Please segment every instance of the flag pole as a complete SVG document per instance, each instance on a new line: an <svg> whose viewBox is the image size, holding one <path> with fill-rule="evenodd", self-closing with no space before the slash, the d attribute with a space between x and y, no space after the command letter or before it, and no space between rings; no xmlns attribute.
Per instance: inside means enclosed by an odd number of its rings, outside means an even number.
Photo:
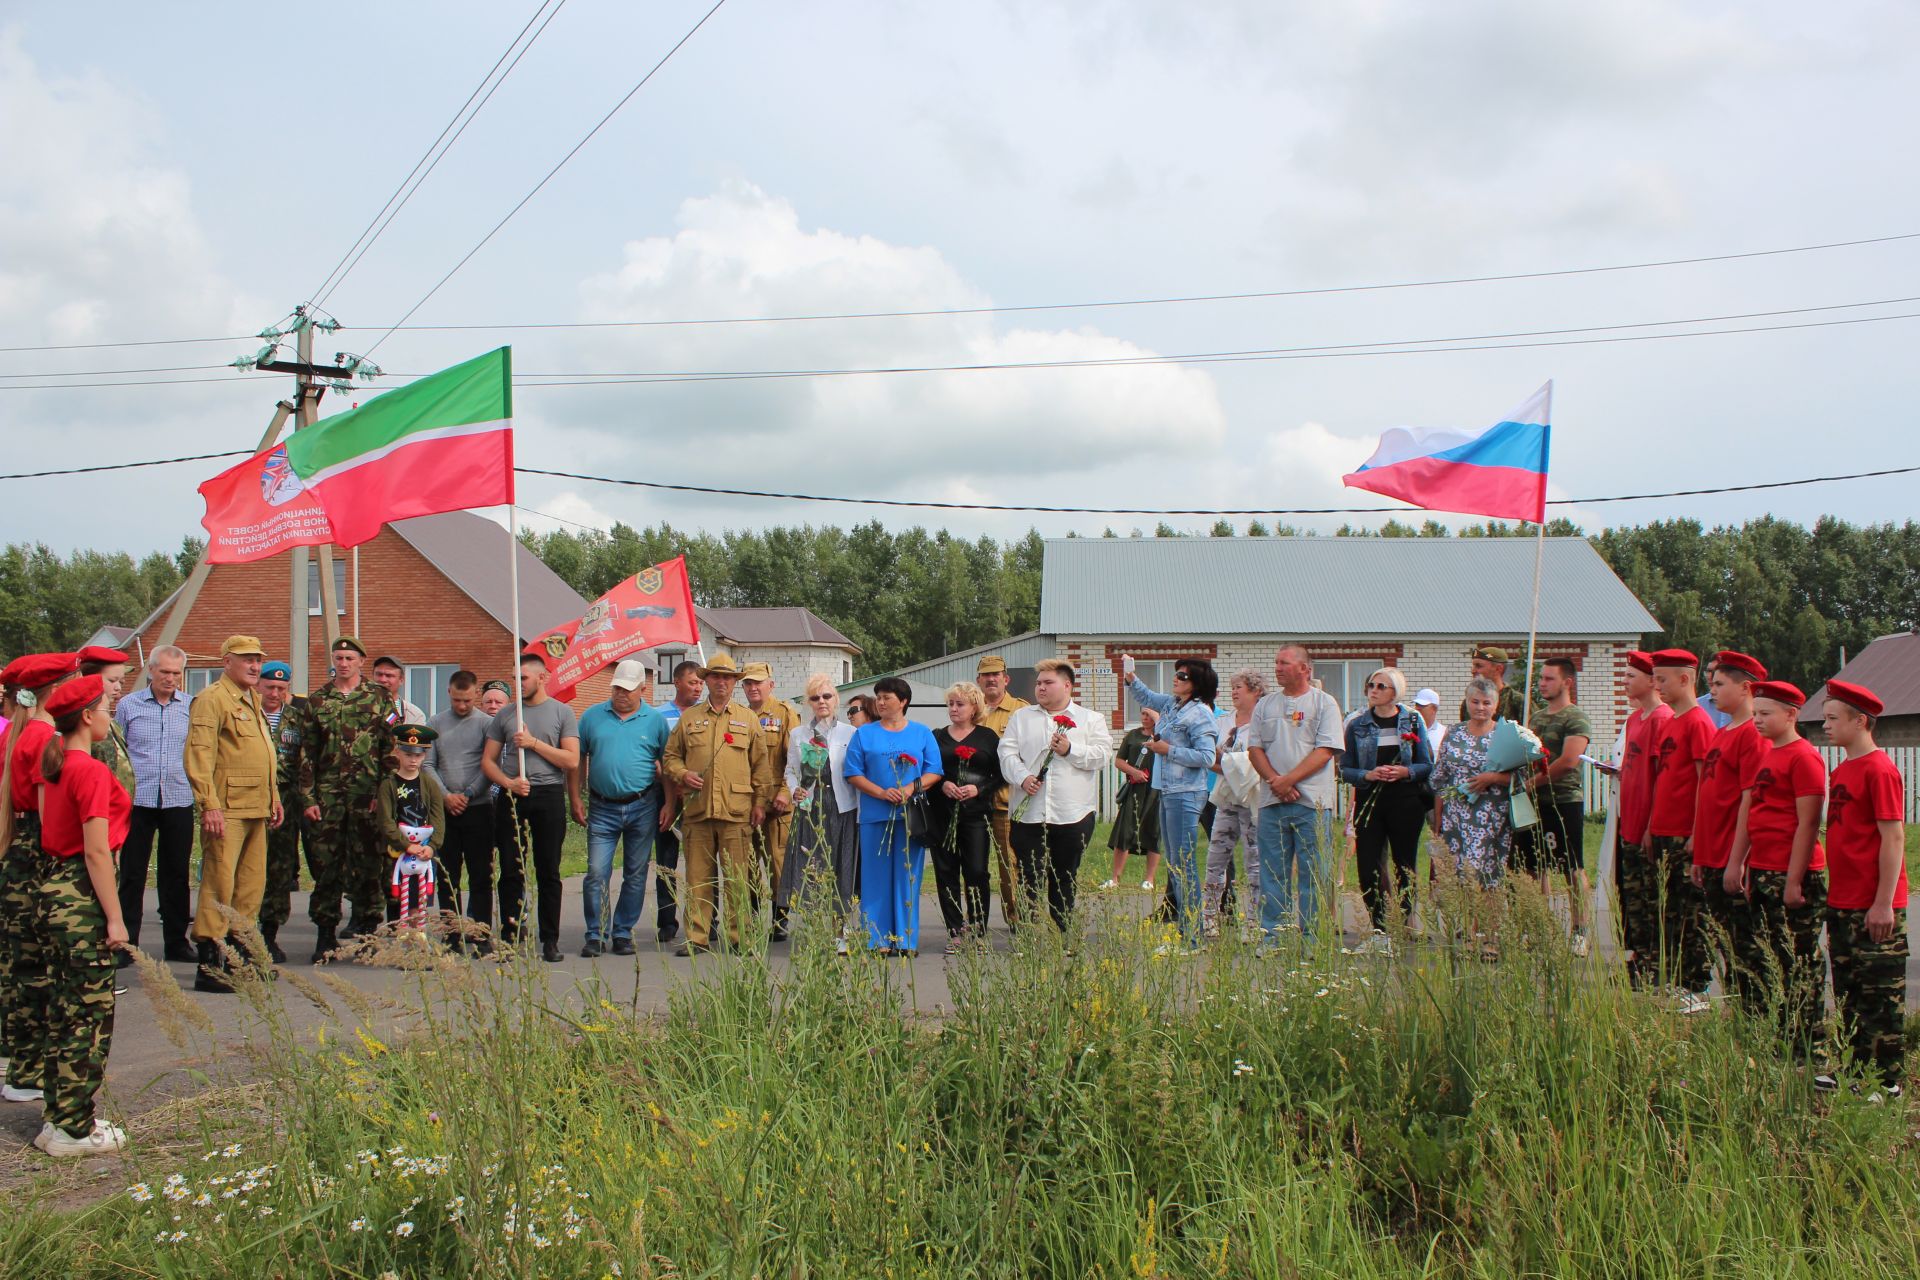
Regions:
<svg viewBox="0 0 1920 1280"><path fill-rule="evenodd" d="M522 686L518 676L521 652L520 596L518 582L518 538L517 505L509 502L509 579L511 599L511 640L514 650L513 660L510 669L515 696L516 728L524 728L524 707ZM518 777L525 777L525 747L518 747Z"/></svg>
<svg viewBox="0 0 1920 1280"><path fill-rule="evenodd" d="M1523 727L1529 726L1533 696L1534 669L1543 568L1545 529L1544 488L1550 453L1552 380L1548 380L1545 389L1544 422L1545 432L1542 449L1542 476L1543 498L1537 521L1535 557L1526 664L1523 674Z"/></svg>

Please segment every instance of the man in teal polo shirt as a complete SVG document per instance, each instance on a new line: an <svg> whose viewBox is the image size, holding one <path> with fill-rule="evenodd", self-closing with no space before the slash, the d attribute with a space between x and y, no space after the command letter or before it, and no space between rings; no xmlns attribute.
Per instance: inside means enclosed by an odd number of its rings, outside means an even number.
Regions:
<svg viewBox="0 0 1920 1280"><path fill-rule="evenodd" d="M616 843L623 848L623 882L611 915L611 952L616 955L634 955L632 932L643 911L647 873L657 833L672 824L672 804L664 802L659 761L671 730L666 718L649 704L650 673L642 661L629 658L616 666L610 700L587 710L579 719L580 765L568 773L567 785L572 818L588 830L588 866L583 886L586 939L580 955L590 958L600 955L609 930L606 901Z"/></svg>

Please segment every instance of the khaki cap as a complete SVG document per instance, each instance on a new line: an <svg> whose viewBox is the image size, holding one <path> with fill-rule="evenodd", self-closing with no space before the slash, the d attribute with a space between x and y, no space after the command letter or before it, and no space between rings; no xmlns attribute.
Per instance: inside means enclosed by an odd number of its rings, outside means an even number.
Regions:
<svg viewBox="0 0 1920 1280"><path fill-rule="evenodd" d="M741 674L743 679L751 681L771 681L774 677L769 664L764 662L747 663Z"/></svg>
<svg viewBox="0 0 1920 1280"><path fill-rule="evenodd" d="M1007 667L1003 658L998 655L987 655L980 658L977 667L977 674L981 675L1007 672Z"/></svg>
<svg viewBox="0 0 1920 1280"><path fill-rule="evenodd" d="M703 677L714 674L729 675L739 677L743 671L730 655L722 653L710 658L703 667L701 673Z"/></svg>
<svg viewBox="0 0 1920 1280"><path fill-rule="evenodd" d="M265 650L258 638L250 635L237 634L228 637L222 644L220 652L221 657L236 655L245 656L249 655L265 657Z"/></svg>
<svg viewBox="0 0 1920 1280"><path fill-rule="evenodd" d="M1473 653L1474 658L1502 664L1508 664L1512 661L1506 649L1495 646L1483 646L1475 649Z"/></svg>
<svg viewBox="0 0 1920 1280"><path fill-rule="evenodd" d="M335 652L345 649L351 649L364 658L367 654L365 647L355 637L348 635L340 635L330 647L330 652Z"/></svg>

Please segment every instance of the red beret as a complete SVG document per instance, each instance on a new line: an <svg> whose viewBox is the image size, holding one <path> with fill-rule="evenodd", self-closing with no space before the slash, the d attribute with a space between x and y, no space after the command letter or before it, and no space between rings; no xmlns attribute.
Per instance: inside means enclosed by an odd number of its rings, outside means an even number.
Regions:
<svg viewBox="0 0 1920 1280"><path fill-rule="evenodd" d="M1715 667L1744 673L1759 681L1766 681L1769 673L1765 665L1752 656L1734 651L1721 651L1712 656L1711 662Z"/></svg>
<svg viewBox="0 0 1920 1280"><path fill-rule="evenodd" d="M1650 675L1653 669L1653 664L1651 655L1644 651L1634 650L1627 653L1627 662L1630 668Z"/></svg>
<svg viewBox="0 0 1920 1280"><path fill-rule="evenodd" d="M48 714L56 718L81 710L101 698L104 692L104 679L96 674L71 680L59 687L46 699L45 709Z"/></svg>
<svg viewBox="0 0 1920 1280"><path fill-rule="evenodd" d="M1760 680L1751 685L1751 692L1755 698L1764 698L1796 708L1803 706L1807 697L1796 685L1783 681Z"/></svg>
<svg viewBox="0 0 1920 1280"><path fill-rule="evenodd" d="M38 689L71 674L77 669L78 659L73 653L44 653L21 656L0 672L0 681L17 688Z"/></svg>
<svg viewBox="0 0 1920 1280"><path fill-rule="evenodd" d="M111 665L129 663L129 655L125 652L102 646L90 645L80 650L75 656L79 663L94 662Z"/></svg>
<svg viewBox="0 0 1920 1280"><path fill-rule="evenodd" d="M1841 701L1872 717L1880 717L1884 711L1883 700L1862 685L1831 678L1825 685L1825 693L1829 699Z"/></svg>
<svg viewBox="0 0 1920 1280"><path fill-rule="evenodd" d="M1673 668L1682 667L1699 667L1699 660L1692 652L1683 649L1671 648L1655 652L1650 655L1652 666Z"/></svg>

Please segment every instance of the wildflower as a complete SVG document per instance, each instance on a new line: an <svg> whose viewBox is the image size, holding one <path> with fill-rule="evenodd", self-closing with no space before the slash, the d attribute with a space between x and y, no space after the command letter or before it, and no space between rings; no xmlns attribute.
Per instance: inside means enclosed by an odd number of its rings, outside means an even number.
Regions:
<svg viewBox="0 0 1920 1280"><path fill-rule="evenodd" d="M356 1233L363 1232L368 1226L367 1218L361 1217L351 1221L348 1225L350 1231Z"/></svg>
<svg viewBox="0 0 1920 1280"><path fill-rule="evenodd" d="M128 1193L136 1203L149 1203L154 1197L153 1193L147 1184L143 1182L128 1188Z"/></svg>
<svg viewBox="0 0 1920 1280"><path fill-rule="evenodd" d="M176 1230L167 1236L168 1243L178 1243L187 1239L189 1234L186 1230Z"/></svg>
<svg viewBox="0 0 1920 1280"><path fill-rule="evenodd" d="M212 1201L212 1197L210 1193L203 1191L194 1198L193 1203L195 1207L206 1207L211 1205Z"/></svg>
<svg viewBox="0 0 1920 1280"><path fill-rule="evenodd" d="M261 1206L258 1210L258 1216L264 1218L272 1216L275 1211L272 1206Z"/></svg>
<svg viewBox="0 0 1920 1280"><path fill-rule="evenodd" d="M406 1238L411 1236L414 1231L414 1224L410 1221L403 1221L394 1228L394 1235L399 1238Z"/></svg>
<svg viewBox="0 0 1920 1280"><path fill-rule="evenodd" d="M233 1143L222 1149L220 1154L225 1158L234 1159L238 1158L242 1153L242 1148L240 1143Z"/></svg>

